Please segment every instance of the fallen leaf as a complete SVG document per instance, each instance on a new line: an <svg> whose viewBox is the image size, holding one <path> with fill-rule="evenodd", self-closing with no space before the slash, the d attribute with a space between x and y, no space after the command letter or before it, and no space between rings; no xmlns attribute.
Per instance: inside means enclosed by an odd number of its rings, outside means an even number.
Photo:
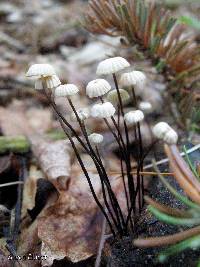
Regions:
<svg viewBox="0 0 200 267"><path fill-rule="evenodd" d="M38 225L38 233L39 237L52 253L53 259L58 259L66 257L73 262L78 262L88 258L96 253L101 231L102 215L98 209L88 185L87 181L77 163L73 166L73 170L71 174L71 180L68 191L61 192L58 201L44 212L43 216L39 218ZM96 193L100 198L101 192L101 185L97 174L89 172Z"/></svg>
<svg viewBox="0 0 200 267"><path fill-rule="evenodd" d="M42 134L46 132L50 129L51 129L52 125L52 114L50 110L50 109L45 108L47 109L30 108L27 112L26 115L29 123L32 128L38 133Z"/></svg>
<svg viewBox="0 0 200 267"><path fill-rule="evenodd" d="M38 119L37 124L34 120L34 124L40 125L40 127L38 126L34 129L31 124L32 120L33 112L31 117L29 112L27 112L25 107L21 101L16 101L8 108L0 108L0 125L2 130L5 135L25 135L29 140L31 144L34 155L38 161L41 168L47 177L55 186L59 190L67 187L67 184L70 170L71 148L68 141L59 141L53 142L45 138L40 135L41 132L45 132L49 126L49 120L45 120L46 112L44 113L44 117L39 117L38 112Z"/></svg>
<svg viewBox="0 0 200 267"><path fill-rule="evenodd" d="M37 159L43 172L44 172L47 177L49 181L51 181L58 190L63 190L67 188L68 184L68 180L70 175L71 163L71 157L72 149L68 141L66 141L60 140L62 141L48 142L46 141L42 138L37 137L39 136L35 136L30 138L31 139L32 147L33 152Z"/></svg>
<svg viewBox="0 0 200 267"><path fill-rule="evenodd" d="M23 192L22 205L21 217L23 221L23 219L27 214L27 210L30 210L34 208L35 204L35 198L37 190L37 180L44 176L43 175L42 172L38 170L36 166L32 165L30 167L29 174L26 180L25 180Z"/></svg>

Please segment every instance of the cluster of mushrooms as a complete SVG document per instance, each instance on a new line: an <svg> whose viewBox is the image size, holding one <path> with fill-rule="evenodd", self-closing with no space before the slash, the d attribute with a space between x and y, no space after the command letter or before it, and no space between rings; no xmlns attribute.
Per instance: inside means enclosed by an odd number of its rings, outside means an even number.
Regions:
<svg viewBox="0 0 200 267"><path fill-rule="evenodd" d="M115 114L116 110L114 103L118 102L117 97L118 97L116 89L111 90L111 85L104 79L97 79L88 83L86 87L86 95L90 98L95 98L100 99L100 103L94 105L91 109L85 108L76 110L80 120L85 120L90 116L98 118L109 118ZM61 84L60 80L52 66L48 64L34 64L29 69L26 75L27 77L35 79L35 89L42 90L46 88L53 91L53 95L56 97L65 97L69 98L74 95L78 94L79 90L77 86L73 84ZM100 62L97 68L97 75L107 75L112 74L116 80L116 73L130 67L129 61L121 57L115 57L113 58L109 58ZM146 81L146 77L143 72L133 70L133 71L122 74L119 82L120 86L125 88L132 87L136 87L142 89ZM153 130L154 136L169 144L176 144L178 139L177 133L165 122L160 122L154 126ZM144 120L144 113L149 113L152 109L151 103L147 102L141 102L138 106L137 110L130 111L124 115L124 119L128 125L133 125ZM99 143L103 142L103 137L101 134L93 133L89 137L90 141L94 143ZM123 89L119 89L121 99L124 104L129 99L129 95L127 91ZM103 97L106 93L107 95L106 99L111 101L104 102ZM76 120L74 113L70 116L72 120Z"/></svg>

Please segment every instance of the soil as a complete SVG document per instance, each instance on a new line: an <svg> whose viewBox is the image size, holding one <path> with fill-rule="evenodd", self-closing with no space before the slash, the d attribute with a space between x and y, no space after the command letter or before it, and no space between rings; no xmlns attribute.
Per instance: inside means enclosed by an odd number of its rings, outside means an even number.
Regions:
<svg viewBox="0 0 200 267"><path fill-rule="evenodd" d="M105 251L106 257L104 254L107 263L106 266L113 267L153 266L182 267L196 266L198 260L200 256L200 251L188 250L184 252L172 257L164 264L158 263L157 258L158 253L164 249L160 248L142 249L134 248L132 242L132 238L128 237L120 241L115 242L109 241L105 247ZM181 231L184 227L179 227L159 222L156 218L149 213L145 207L138 223L137 232L137 236L149 237L152 236L162 236L170 234L177 233L177 231ZM172 207L182 208L185 207L179 203L169 192L158 178L154 178L149 189L150 194L152 198L164 204L169 205ZM173 178L167 177L168 180L178 191L183 193L182 191ZM110 252L106 251L109 247ZM164 167L162 171L166 171Z"/></svg>

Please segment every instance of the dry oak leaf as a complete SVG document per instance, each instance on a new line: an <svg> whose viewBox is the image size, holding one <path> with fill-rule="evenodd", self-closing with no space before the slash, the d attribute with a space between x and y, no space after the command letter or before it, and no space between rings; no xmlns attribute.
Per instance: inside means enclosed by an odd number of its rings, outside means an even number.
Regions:
<svg viewBox="0 0 200 267"><path fill-rule="evenodd" d="M60 196L57 202L48 208L38 220L38 234L43 243L44 252L42 249L42 254L45 254L46 250L48 251L48 255L50 258L50 263L51 265L54 259L61 259L65 257L69 260L75 263L86 259L96 254L101 233L101 229L103 220L103 216L98 208L96 203L94 200L87 181L78 164L77 163L72 165L71 180L68 191L60 192ZM100 179L95 170L94 164L91 162L91 158L87 155L81 155L90 177L95 191L100 201L102 196ZM124 194L122 179L116 179L114 176L110 178L111 184L121 207L124 212L126 210L126 206L125 193ZM110 163L115 170L119 170L119 161L115 158L111 156L111 160Z"/></svg>
<svg viewBox="0 0 200 267"><path fill-rule="evenodd" d="M68 191L60 192L60 196L57 202L46 210L43 215L38 221L38 233L39 237L43 242L46 248L48 246L48 251L52 251L52 259L60 259L65 257L75 263L87 259L96 253L101 232L101 228L103 217L98 208L94 200L89 187L87 181L79 166L79 172L78 174L78 166L75 171L71 175L71 182ZM89 172L96 193L100 198L101 190L101 185L97 175L91 172Z"/></svg>

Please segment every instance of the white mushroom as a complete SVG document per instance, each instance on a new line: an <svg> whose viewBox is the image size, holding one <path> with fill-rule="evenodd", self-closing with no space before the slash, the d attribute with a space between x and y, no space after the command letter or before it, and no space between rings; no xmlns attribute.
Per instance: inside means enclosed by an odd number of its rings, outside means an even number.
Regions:
<svg viewBox="0 0 200 267"><path fill-rule="evenodd" d="M123 86L140 86L140 87L144 85L146 81L146 77L144 73L140 71L133 71L131 72L125 73L121 75L120 81L120 85Z"/></svg>
<svg viewBox="0 0 200 267"><path fill-rule="evenodd" d="M112 90L109 92L108 93L106 99L113 104L114 104L114 105L119 103L118 94L117 90L115 89L113 90ZM119 93L121 97L122 103L126 103L130 98L130 97L127 91L123 89L119 89Z"/></svg>
<svg viewBox="0 0 200 267"><path fill-rule="evenodd" d="M115 111L116 111L114 107L110 102L108 102L101 104L97 104L93 106L91 110L91 114L93 117L104 118L108 118L114 115Z"/></svg>
<svg viewBox="0 0 200 267"><path fill-rule="evenodd" d="M99 144L103 142L103 135L95 133L93 133L87 137L89 138L89 139L91 143L95 144Z"/></svg>
<svg viewBox="0 0 200 267"><path fill-rule="evenodd" d="M112 57L114 58L109 58L100 62L97 68L97 72L95 72L99 75L113 74L130 66L129 62L125 59L122 57Z"/></svg>
<svg viewBox="0 0 200 267"><path fill-rule="evenodd" d="M111 90L111 86L110 85L106 80L102 79L98 79L94 80L88 83L87 87L86 88L86 96L87 94L90 98L102 96L107 93L107 92Z"/></svg>
<svg viewBox="0 0 200 267"><path fill-rule="evenodd" d="M79 91L78 87L76 85L72 84L63 84L65 85L61 85L55 89L55 96L60 97L66 97L74 95L78 93Z"/></svg>
<svg viewBox="0 0 200 267"><path fill-rule="evenodd" d="M26 74L27 77L34 78L46 77L56 75L54 68L49 64L36 64L32 65L29 69Z"/></svg>
<svg viewBox="0 0 200 267"><path fill-rule="evenodd" d="M137 123L141 122L144 118L144 113L140 110L134 110L136 111L131 111L125 114L124 118L127 123L127 124L131 125L135 125Z"/></svg>

